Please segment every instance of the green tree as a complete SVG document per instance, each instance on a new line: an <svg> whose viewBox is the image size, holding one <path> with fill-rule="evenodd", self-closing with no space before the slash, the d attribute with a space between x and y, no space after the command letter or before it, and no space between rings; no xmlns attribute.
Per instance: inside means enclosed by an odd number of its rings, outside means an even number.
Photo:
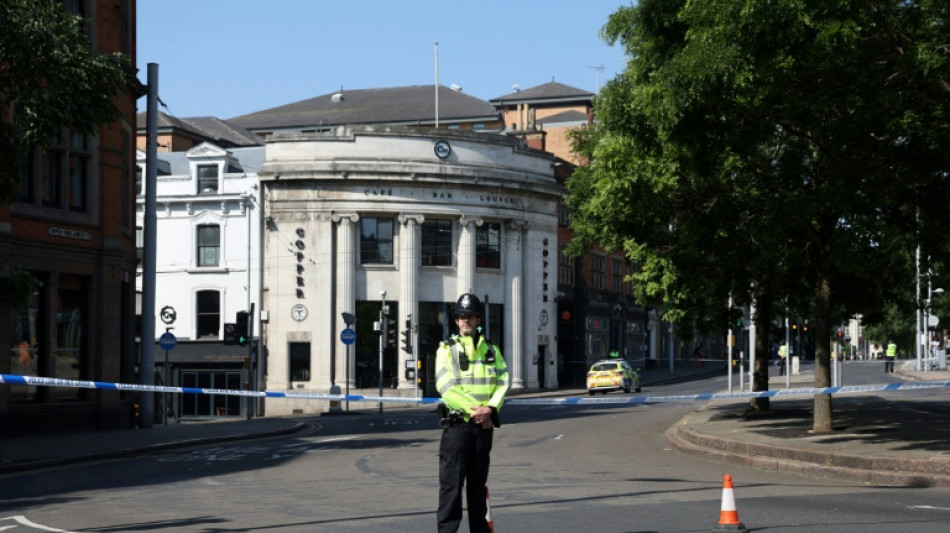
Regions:
<svg viewBox="0 0 950 533"><path fill-rule="evenodd" d="M950 74L947 39L950 8L944 1L852 1L692 2L684 0L641 0L637 6L621 8L611 16L603 32L609 43L621 42L629 57L627 69L603 88L596 101L598 124L577 146L590 163L568 182L577 246L596 241L623 251L642 267L643 296L661 296L670 307L683 312L712 292L720 302L724 290L755 303L763 338L773 315L809 316L816 342L816 387L830 386L830 342L832 326L845 317L877 308L912 286L913 275L903 258L918 243L932 254L947 255L946 232L926 231L947 224L950 131L947 102ZM815 395L813 430L832 430L831 396ZM764 373L757 373L756 388L762 390Z"/></svg>
<svg viewBox="0 0 950 533"><path fill-rule="evenodd" d="M83 18L65 13L59 0L4 0L0 5L0 77L0 203L8 203L14 199L30 145L48 146L64 125L88 135L94 134L99 126L115 120L119 115L114 98L129 86L123 66L128 62L118 54L105 54L95 51L83 29Z"/></svg>

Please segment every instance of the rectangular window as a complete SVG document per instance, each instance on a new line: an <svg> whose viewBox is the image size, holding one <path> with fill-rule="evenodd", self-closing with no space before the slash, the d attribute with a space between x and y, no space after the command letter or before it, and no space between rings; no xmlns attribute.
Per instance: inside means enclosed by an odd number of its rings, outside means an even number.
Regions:
<svg viewBox="0 0 950 533"><path fill-rule="evenodd" d="M24 163L24 174L21 175L19 186L19 201L32 204L34 201L34 183L36 172L34 156L35 150L31 149L27 151Z"/></svg>
<svg viewBox="0 0 950 533"><path fill-rule="evenodd" d="M290 381L310 381L311 350L310 343L303 343L295 342L290 344L290 361L289 369L290 373L289 378Z"/></svg>
<svg viewBox="0 0 950 533"><path fill-rule="evenodd" d="M42 318L48 313L45 307L47 287L37 287L29 298L29 302L22 308L12 309L11 314L12 321L11 334L11 359L10 372L15 375L32 376L47 375L41 361L49 359L43 355L48 352L48 347L41 353L41 340L47 338ZM10 403L30 402L36 399L42 387L12 385L9 390Z"/></svg>
<svg viewBox="0 0 950 533"><path fill-rule="evenodd" d="M476 266L480 268L500 268L501 258L501 223L485 223L476 230Z"/></svg>
<svg viewBox="0 0 950 533"><path fill-rule="evenodd" d="M197 323L196 338L201 339L218 339L220 327L220 293L216 290L205 290L203 291L198 291L196 297L196 311Z"/></svg>
<svg viewBox="0 0 950 533"><path fill-rule="evenodd" d="M218 190L218 165L198 165L196 170L197 174L198 190L198 194L217 194Z"/></svg>
<svg viewBox="0 0 950 533"><path fill-rule="evenodd" d="M208 417L219 416L240 416L241 397L228 395L182 394L179 396L179 413L182 418ZM181 375L181 387L194 388L236 390L241 390L241 373L236 371L183 371Z"/></svg>
<svg viewBox="0 0 950 533"><path fill-rule="evenodd" d="M197 266L202 267L215 267L219 265L220 249L220 229L218 225L202 225L197 227Z"/></svg>
<svg viewBox="0 0 950 533"><path fill-rule="evenodd" d="M145 194L144 187L144 165L136 165L136 195L141 196Z"/></svg>
<svg viewBox="0 0 950 533"><path fill-rule="evenodd" d="M422 248L421 253L423 266L451 266L452 262L452 222L449 220L425 220L421 227L421 236Z"/></svg>
<svg viewBox="0 0 950 533"><path fill-rule="evenodd" d="M610 343L609 326L609 322L606 317L588 316L586 321L585 342L586 346L588 363L607 357Z"/></svg>
<svg viewBox="0 0 950 533"><path fill-rule="evenodd" d="M142 267L143 256L144 252L144 229L140 226L136 226L136 250L137 264L138 268Z"/></svg>
<svg viewBox="0 0 950 533"><path fill-rule="evenodd" d="M605 256L594 254L590 256L590 285L592 289L599 290L605 289Z"/></svg>
<svg viewBox="0 0 950 533"><path fill-rule="evenodd" d="M561 199L559 202L558 217L559 224L562 226L570 226L570 214L565 200Z"/></svg>
<svg viewBox="0 0 950 533"><path fill-rule="evenodd" d="M42 173L41 178L41 199L44 206L59 208L61 201L62 175L62 163L63 155L62 151L52 147L50 150L44 152Z"/></svg>
<svg viewBox="0 0 950 533"><path fill-rule="evenodd" d="M361 218L360 257L361 264L394 264L394 250L393 239L394 224L392 218Z"/></svg>
<svg viewBox="0 0 950 533"><path fill-rule="evenodd" d="M122 227L126 231L131 227L132 221L132 205L134 201L134 195L132 191L133 142L131 132L127 129L123 130L122 142L122 211L121 215Z"/></svg>
<svg viewBox="0 0 950 533"><path fill-rule="evenodd" d="M622 260L617 258L611 258L611 276L612 284L611 291L618 293L622 292L622 283L623 277Z"/></svg>
<svg viewBox="0 0 950 533"><path fill-rule="evenodd" d="M64 129L53 138L50 145L45 150L35 146L28 151L25 158L24 173L21 177L18 194L20 202L77 213L87 213L89 208L90 182L95 178L97 170L92 164L91 137Z"/></svg>
<svg viewBox="0 0 950 533"><path fill-rule="evenodd" d="M86 201L88 177L88 154L86 136L72 131L70 135L68 166L69 179L68 188L68 211L86 212Z"/></svg>
<svg viewBox="0 0 950 533"><path fill-rule="evenodd" d="M570 287L574 285L574 259L566 253L565 247L561 247L559 251L558 278L558 284L564 286Z"/></svg>
<svg viewBox="0 0 950 533"><path fill-rule="evenodd" d="M58 281L58 292L56 300L56 310L57 328L54 367L50 372L56 378L77 380L84 378L86 361L84 332L86 328L86 318L85 307L88 300L86 279L71 275L61 275ZM54 394L60 399L79 399L78 391L65 388L54 388Z"/></svg>

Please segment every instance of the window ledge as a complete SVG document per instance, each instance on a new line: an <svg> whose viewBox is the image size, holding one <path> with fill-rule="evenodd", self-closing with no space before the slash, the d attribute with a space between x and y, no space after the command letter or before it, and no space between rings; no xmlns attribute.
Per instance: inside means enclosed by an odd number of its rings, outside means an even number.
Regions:
<svg viewBox="0 0 950 533"><path fill-rule="evenodd" d="M368 263L359 265L365 270L396 270L396 266L394 264L382 263Z"/></svg>
<svg viewBox="0 0 950 533"><path fill-rule="evenodd" d="M229 268L225 267L194 267L190 268L186 268L186 272L190 274L225 274L229 273Z"/></svg>

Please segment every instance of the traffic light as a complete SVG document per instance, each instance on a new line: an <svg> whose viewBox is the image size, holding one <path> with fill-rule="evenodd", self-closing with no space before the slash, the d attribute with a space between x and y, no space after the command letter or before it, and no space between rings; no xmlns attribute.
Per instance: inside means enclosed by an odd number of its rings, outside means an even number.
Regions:
<svg viewBox="0 0 950 533"><path fill-rule="evenodd" d="M397 326L395 321L391 320L387 317L384 317L385 338L385 342L386 346L395 349L397 341Z"/></svg>
<svg viewBox="0 0 950 533"><path fill-rule="evenodd" d="M727 325L726 329L733 329L742 330L744 325L743 310L738 308L730 308L727 312Z"/></svg>
<svg viewBox="0 0 950 533"><path fill-rule="evenodd" d="M412 353L412 322L411 318L405 320L405 329L401 332L402 338L402 350L407 353Z"/></svg>
<svg viewBox="0 0 950 533"><path fill-rule="evenodd" d="M233 345L237 344L236 325L235 323L224 323L224 328L223 345Z"/></svg>
<svg viewBox="0 0 950 533"><path fill-rule="evenodd" d="M241 346L246 346L248 343L248 327L249 313L246 311L240 311L236 313L235 333L237 344Z"/></svg>

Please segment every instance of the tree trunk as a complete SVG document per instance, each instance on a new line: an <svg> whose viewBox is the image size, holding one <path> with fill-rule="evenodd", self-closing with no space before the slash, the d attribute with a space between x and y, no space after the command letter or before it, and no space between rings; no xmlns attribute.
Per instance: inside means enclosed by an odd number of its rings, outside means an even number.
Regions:
<svg viewBox="0 0 950 533"><path fill-rule="evenodd" d="M761 292L755 296L756 304L755 314L752 319L756 329L756 340L755 345L752 349L753 375L752 391L757 392L769 390L769 369L768 365L770 356L769 343L771 331L772 308L773 302L770 292ZM749 411L760 413L770 412L770 402L768 397L750 399Z"/></svg>
<svg viewBox="0 0 950 533"><path fill-rule="evenodd" d="M831 335L830 296L831 292L828 278L824 269L819 276L815 296L815 326L814 330L815 338L815 387L821 388L830 386L830 343ZM814 398L813 421L813 431L817 433L827 433L833 430L832 398L830 394L816 394Z"/></svg>

